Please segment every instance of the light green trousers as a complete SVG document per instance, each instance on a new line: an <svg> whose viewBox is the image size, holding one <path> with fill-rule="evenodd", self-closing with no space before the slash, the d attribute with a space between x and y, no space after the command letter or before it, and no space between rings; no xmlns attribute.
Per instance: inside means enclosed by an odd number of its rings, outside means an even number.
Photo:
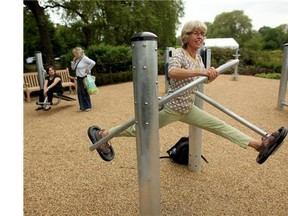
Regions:
<svg viewBox="0 0 288 216"><path fill-rule="evenodd" d="M229 125L212 115L193 105L190 111L186 114L181 113L173 110L168 107L164 106L164 107L159 113L159 129L171 123L176 121L180 121L211 132L227 139L243 148L247 148L248 145L252 138L235 128ZM134 124L122 132L115 136L118 137L136 137L135 128L135 124ZM112 127L109 132L111 132L120 126Z"/></svg>

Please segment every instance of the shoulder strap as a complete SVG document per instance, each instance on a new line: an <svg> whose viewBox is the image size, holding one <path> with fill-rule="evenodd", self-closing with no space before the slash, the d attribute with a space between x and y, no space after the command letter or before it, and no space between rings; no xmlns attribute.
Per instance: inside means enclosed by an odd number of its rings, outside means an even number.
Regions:
<svg viewBox="0 0 288 216"><path fill-rule="evenodd" d="M77 63L75 67L75 72L79 63L82 59L84 57L81 57L81 58Z"/></svg>

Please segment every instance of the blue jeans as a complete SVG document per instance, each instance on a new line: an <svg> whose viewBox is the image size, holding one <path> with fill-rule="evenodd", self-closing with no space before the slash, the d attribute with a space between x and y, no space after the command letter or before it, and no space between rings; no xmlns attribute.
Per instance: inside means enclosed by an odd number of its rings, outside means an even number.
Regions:
<svg viewBox="0 0 288 216"><path fill-rule="evenodd" d="M87 91L88 90L84 87L84 83L83 82L85 77L77 77L77 92L79 105L81 110L91 109L91 101L90 96Z"/></svg>

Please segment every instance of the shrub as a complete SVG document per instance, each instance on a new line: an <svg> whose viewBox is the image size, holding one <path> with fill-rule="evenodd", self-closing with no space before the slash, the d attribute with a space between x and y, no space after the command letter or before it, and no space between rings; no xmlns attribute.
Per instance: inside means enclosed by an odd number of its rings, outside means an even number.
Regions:
<svg viewBox="0 0 288 216"><path fill-rule="evenodd" d="M96 76L96 81L97 85L104 85L109 84L129 81L133 80L132 69L132 50L130 46L114 46L102 44L97 45L93 45L85 49L85 54L90 58L96 61L96 65L92 69L92 74ZM266 76L266 78L274 77L278 77L277 73L281 72L282 61L283 57L283 50L278 50L272 51L242 48L240 51L238 70L239 75L252 75L261 74L260 76ZM211 48L211 66L216 68L225 63L230 59L235 59L235 50L219 48L213 47L215 48ZM73 57L72 50L61 56L61 61L57 62L56 69L68 67L72 76L76 75L74 71L70 68ZM165 48L162 49L158 48L158 75L165 75ZM36 71L35 65L30 65L24 64L24 71ZM234 73L233 68L225 72L225 74L230 74ZM269 75L263 75L265 74L271 74Z"/></svg>
<svg viewBox="0 0 288 216"><path fill-rule="evenodd" d="M133 80L133 74L131 69L130 71L114 73L100 73L96 75L96 85L100 86L102 85L106 85L115 83L119 83L131 81Z"/></svg>
<svg viewBox="0 0 288 216"><path fill-rule="evenodd" d="M96 45L90 46L87 50L87 55L92 59L96 61L96 66L91 70L97 73L116 73L131 70L132 61L131 48L127 46L113 46L101 44L100 45Z"/></svg>
<svg viewBox="0 0 288 216"><path fill-rule="evenodd" d="M279 73L259 73L261 74L257 74L254 76L258 77L272 79L280 79L281 78L281 74Z"/></svg>

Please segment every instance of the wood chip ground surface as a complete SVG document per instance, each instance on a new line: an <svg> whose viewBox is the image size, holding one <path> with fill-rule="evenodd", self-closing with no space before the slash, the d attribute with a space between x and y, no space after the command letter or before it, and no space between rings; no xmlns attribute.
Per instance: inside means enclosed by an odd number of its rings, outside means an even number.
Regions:
<svg viewBox="0 0 288 216"><path fill-rule="evenodd" d="M31 103L24 102L24 212L25 216L53 215L86 216L90 215L109 216L136 216L140 214L137 169L136 143L134 138L115 138L111 140L116 153L114 160L110 162L103 161L96 152L88 150L91 144L87 134L87 129L92 125L98 125L105 129L125 122L134 117L133 96L133 82L99 87L100 93L91 96L93 111L78 113L78 102L62 101L48 112L40 111L35 111L37 98L33 98ZM203 155L208 159L209 163L203 162L201 172L197 173L189 171L187 166L178 165L167 159L161 159L160 166L160 199L161 215L165 216L218 215L250 216L260 215L287 216L288 208L288 138L277 152L262 165L257 164L255 160L258 153L251 149L243 149L227 140L203 130L202 147ZM237 81L232 81L230 75L221 75L218 79L205 87L205 94L263 130L270 134L282 126L288 127L288 106L282 110L277 109L277 103L280 80L272 80L247 76L240 76ZM166 151L182 137L188 135L188 126L177 121L159 130L161 155L166 155ZM204 110L216 116L253 137L260 139L260 135L208 104L204 102ZM159 95L163 96L165 91L164 76L159 76ZM64 93L70 96L76 98L75 94Z"/></svg>

